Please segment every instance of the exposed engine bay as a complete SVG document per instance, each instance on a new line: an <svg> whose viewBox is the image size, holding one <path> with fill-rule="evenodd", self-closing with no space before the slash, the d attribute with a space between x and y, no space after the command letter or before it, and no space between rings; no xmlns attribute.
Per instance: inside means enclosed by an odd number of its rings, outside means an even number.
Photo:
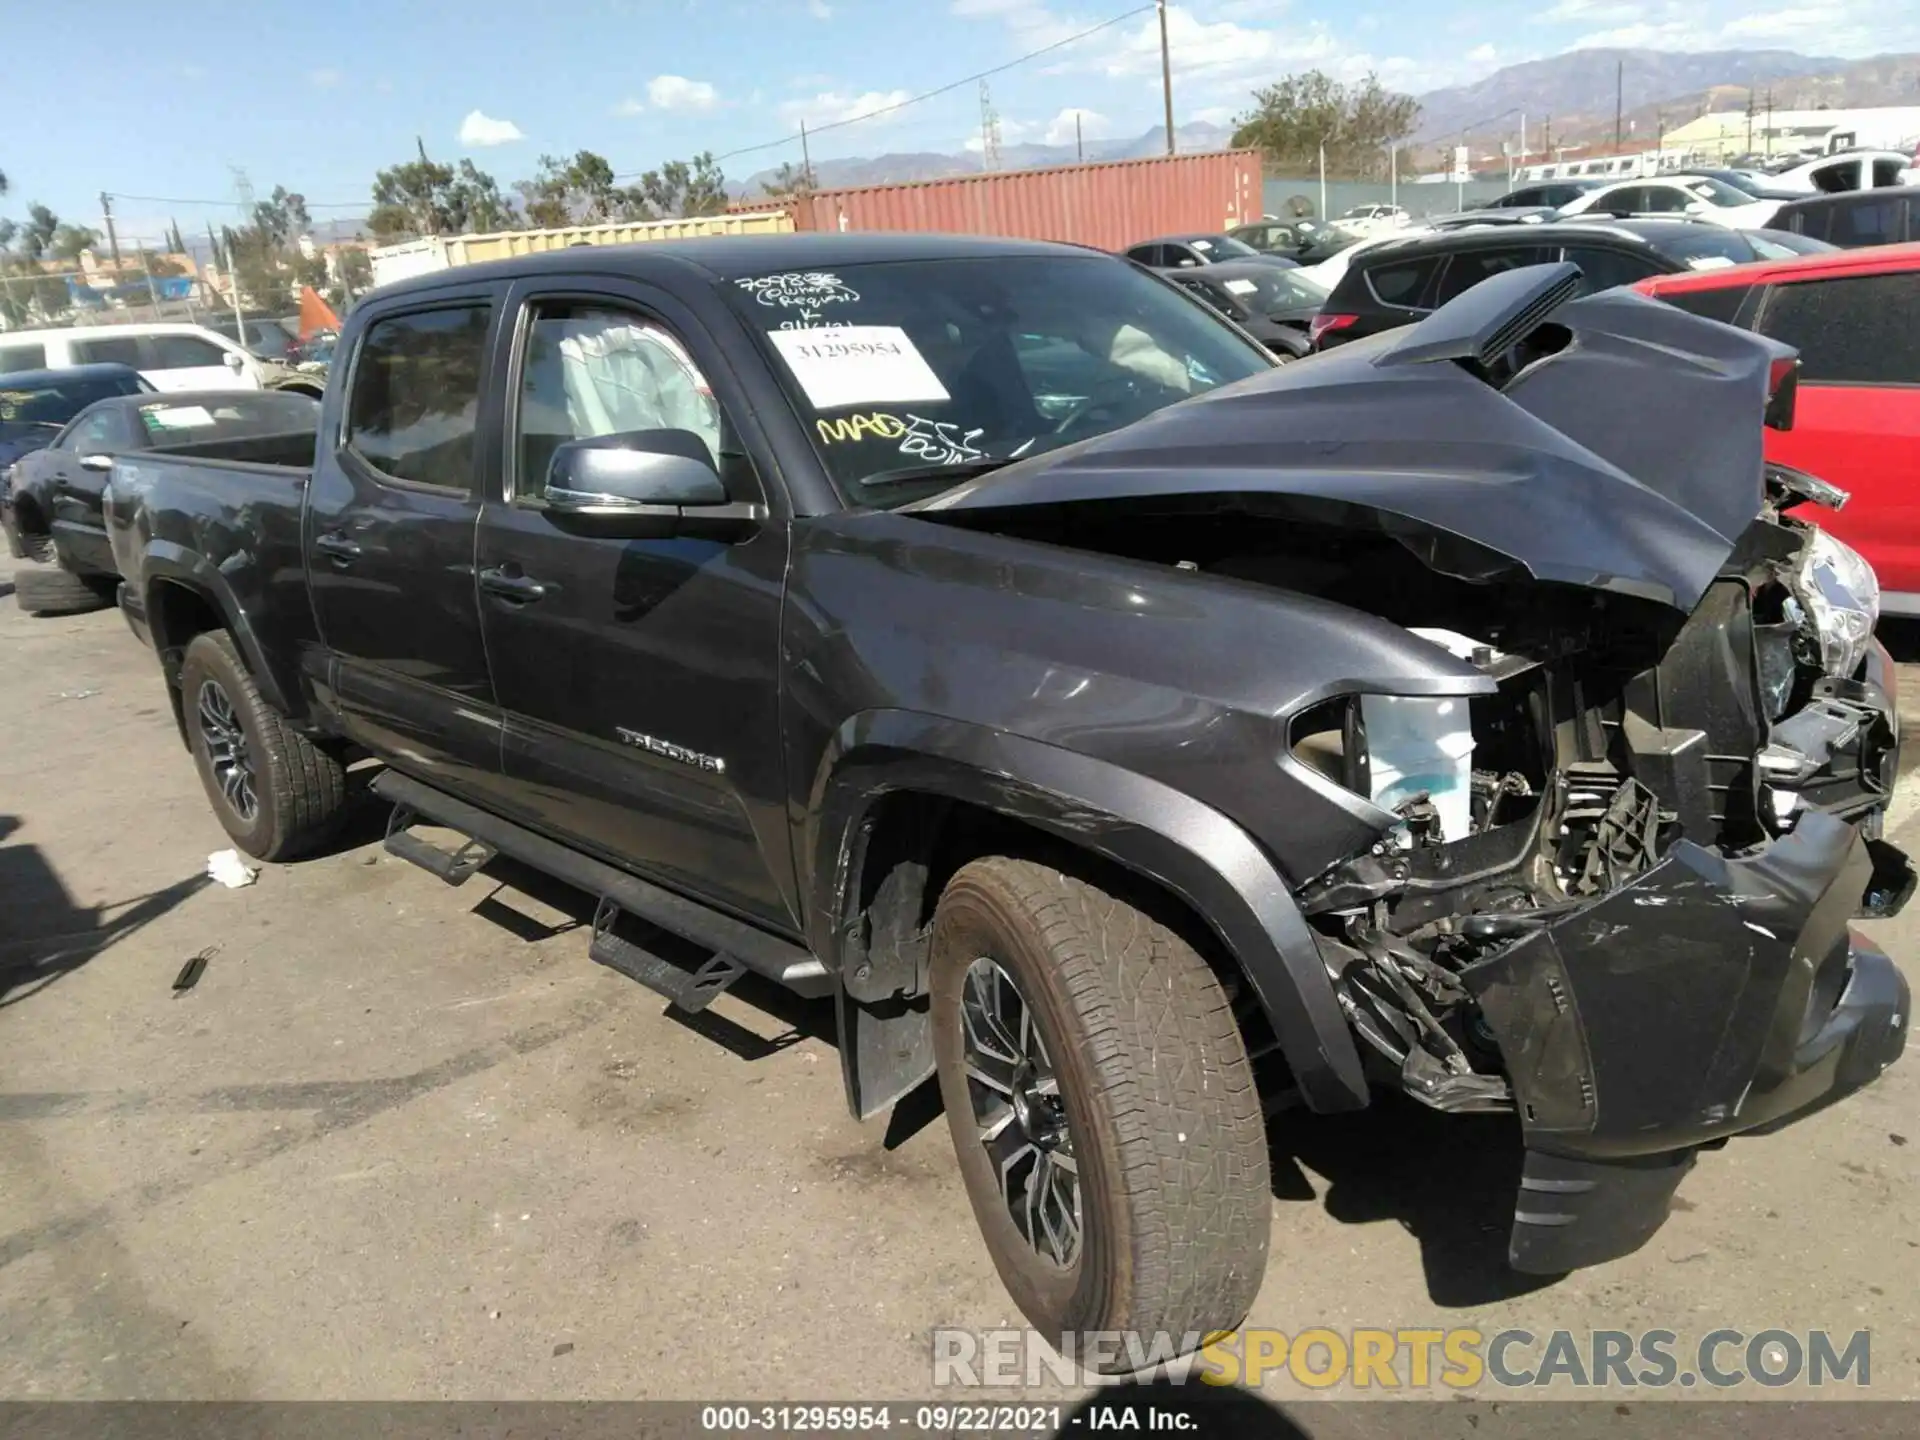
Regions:
<svg viewBox="0 0 1920 1440"><path fill-rule="evenodd" d="M1466 546L1442 557L1436 536L1357 520L1350 508L1296 497L1188 497L1020 516L1022 534L1330 599L1396 622L1491 676L1496 692L1469 698L1339 694L1294 716L1287 759L1319 784L1373 802L1384 822L1374 845L1302 883L1298 902L1318 932L1349 1021L1370 1049L1377 1078L1442 1111L1509 1111L1521 1102L1475 991L1502 952L1651 873L1681 840L1722 857L1756 853L1817 814L1875 834L1893 786L1897 739L1871 638L1878 596L1871 570L1852 551L1790 511L1811 500L1838 505L1846 496L1808 476L1771 468L1767 502L1690 614L1646 598L1487 574ZM1913 887L1899 852L1879 845L1866 908L1891 912Z"/></svg>
<svg viewBox="0 0 1920 1440"><path fill-rule="evenodd" d="M1517 1269L1555 1273L1629 1252L1653 1234L1699 1149L1785 1125L1868 1084L1903 1051L1911 1000L1900 970L1849 922L1896 912L1914 891L1914 869L1879 833L1899 762L1891 667L1873 639L1879 593L1870 566L1795 510L1846 500L1818 478L1765 462L1762 425L1792 426L1795 358L1783 346L1616 290L1573 300L1574 267L1540 266L1492 278L1420 324L1161 411L1115 434L1012 466L915 507L950 523L1194 574L1191 593L1150 580L1116 602L1206 618L1260 686L1194 673L1232 698L1210 754L1143 757L1237 814L1280 865L1370 1083L1443 1111L1513 1112L1527 1147L1509 1255ZM1274 720L1273 784L1255 766Z"/></svg>

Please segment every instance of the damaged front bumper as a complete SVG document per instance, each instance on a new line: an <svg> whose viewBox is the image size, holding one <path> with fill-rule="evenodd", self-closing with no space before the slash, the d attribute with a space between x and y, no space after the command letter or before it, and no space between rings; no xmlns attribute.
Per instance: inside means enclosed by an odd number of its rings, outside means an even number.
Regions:
<svg viewBox="0 0 1920 1440"><path fill-rule="evenodd" d="M1908 984L1887 956L1850 928L1852 918L1894 914L1912 893L1915 875L1900 852L1839 817L1812 809L1786 835L1732 857L1682 840L1645 873L1464 968L1460 975L1505 1063L1528 1149L1510 1244L1510 1263L1524 1272L1557 1273L1618 1257L1639 1247L1659 1228L1696 1150L1736 1134L1775 1130L1839 1100L1870 1082L1901 1054L1910 1020Z"/></svg>

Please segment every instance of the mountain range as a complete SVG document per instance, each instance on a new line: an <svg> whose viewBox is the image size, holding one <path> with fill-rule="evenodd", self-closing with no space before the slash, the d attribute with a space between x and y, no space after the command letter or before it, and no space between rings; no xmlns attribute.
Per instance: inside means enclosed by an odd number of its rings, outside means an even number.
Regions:
<svg viewBox="0 0 1920 1440"><path fill-rule="evenodd" d="M1411 143L1421 146L1464 142L1491 149L1516 136L1524 113L1530 147L1537 149L1549 136L1562 144L1612 138L1618 81L1624 133L1649 137L1713 109L1736 109L1770 100L1778 109L1920 104L1920 54L1889 54L1856 61L1777 50L1672 52L1644 49L1595 48L1509 65L1474 83L1417 94L1422 116ZM829 188L895 183L979 172L983 166L977 153L906 152L820 161L813 166L817 185ZM999 169L1019 169L1075 163L1078 155L1073 145L1015 144L1002 147ZM1150 156L1164 151L1164 127L1157 126L1134 138L1086 143L1084 155L1090 161ZM1202 122L1176 127L1176 146L1182 153L1222 148L1231 141L1232 128ZM765 169L731 185L738 196L758 196L778 172Z"/></svg>

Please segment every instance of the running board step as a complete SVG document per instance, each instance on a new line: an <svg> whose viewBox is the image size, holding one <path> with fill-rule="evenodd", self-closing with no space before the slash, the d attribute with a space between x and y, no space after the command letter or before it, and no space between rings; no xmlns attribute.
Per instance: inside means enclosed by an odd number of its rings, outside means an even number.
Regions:
<svg viewBox="0 0 1920 1440"><path fill-rule="evenodd" d="M589 958L634 980L668 999L675 1007L687 1013L700 1013L748 969L730 955L715 953L696 970L690 970L620 936L615 927L623 910L614 902L603 898L596 909Z"/></svg>
<svg viewBox="0 0 1920 1440"><path fill-rule="evenodd" d="M389 768L373 778L372 793L421 819L471 837L475 843L564 881L655 926L806 997L831 995L835 980L819 959L794 942L645 880Z"/></svg>
<svg viewBox="0 0 1920 1440"><path fill-rule="evenodd" d="M425 870L450 886L458 887L496 856L497 852L491 845L469 837L455 850L446 850L413 833L411 828L422 817L408 805L396 804L389 819L384 845L386 851Z"/></svg>

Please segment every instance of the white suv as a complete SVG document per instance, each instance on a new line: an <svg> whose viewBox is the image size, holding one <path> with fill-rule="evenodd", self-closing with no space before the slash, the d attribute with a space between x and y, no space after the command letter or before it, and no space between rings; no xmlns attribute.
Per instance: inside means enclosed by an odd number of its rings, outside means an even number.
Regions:
<svg viewBox="0 0 1920 1440"><path fill-rule="evenodd" d="M265 388L266 373L260 363L233 340L194 324L154 322L78 328L0 332L0 374L42 369L62 369L88 363L123 363L137 370L159 391Z"/></svg>

